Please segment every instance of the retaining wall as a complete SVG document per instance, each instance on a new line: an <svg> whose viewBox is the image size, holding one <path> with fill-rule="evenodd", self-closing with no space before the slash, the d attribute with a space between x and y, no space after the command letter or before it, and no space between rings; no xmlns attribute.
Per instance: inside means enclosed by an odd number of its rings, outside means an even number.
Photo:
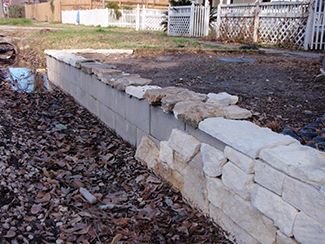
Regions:
<svg viewBox="0 0 325 244"><path fill-rule="evenodd" d="M133 83L147 83L146 79L126 74L124 78L114 79L114 72L118 72L115 67L96 63L87 63L87 60L74 54L79 50L46 51L49 80L74 97L77 101L100 119L110 128L131 144L137 147L136 158L154 171L182 193L183 197L231 234L237 243L325 243L325 154L312 148L300 145L299 142L290 137L275 133L268 129L260 127L248 121L226 119L222 117L201 118L196 129L173 114L164 112L161 107L150 104L150 97L144 97L139 86L127 86ZM105 53L132 53L132 51L115 50L106 50Z"/></svg>

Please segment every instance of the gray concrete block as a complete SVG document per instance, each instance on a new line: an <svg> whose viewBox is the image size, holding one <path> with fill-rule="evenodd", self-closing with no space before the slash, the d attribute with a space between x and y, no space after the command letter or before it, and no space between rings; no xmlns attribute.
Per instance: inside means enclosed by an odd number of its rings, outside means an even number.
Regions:
<svg viewBox="0 0 325 244"><path fill-rule="evenodd" d="M145 100L141 100L127 96L126 99L126 107L125 105L126 113L126 119L138 128L139 128L149 135L150 131L150 106Z"/></svg>
<svg viewBox="0 0 325 244"><path fill-rule="evenodd" d="M115 130L115 113L109 108L105 105L100 102L99 103L99 117L104 124L108 127L113 130Z"/></svg>
<svg viewBox="0 0 325 244"><path fill-rule="evenodd" d="M76 87L77 95L75 98L78 102L80 105L85 106L86 106L87 100L86 96L87 96L86 92L82 89L78 87Z"/></svg>
<svg viewBox="0 0 325 244"><path fill-rule="evenodd" d="M92 76L90 81L87 86L88 86L87 92L95 97L102 103L108 107L112 110L115 108L115 95L117 91L113 89L113 88L97 79L96 76Z"/></svg>
<svg viewBox="0 0 325 244"><path fill-rule="evenodd" d="M79 84L80 88L81 88L86 91L88 91L89 85L90 80L91 82L91 78L92 76L81 71L80 72L80 77Z"/></svg>
<svg viewBox="0 0 325 244"><path fill-rule="evenodd" d="M130 143L131 145L136 146L137 140L137 128L120 115L116 113L115 116L115 129L116 133L126 141Z"/></svg>
<svg viewBox="0 0 325 244"><path fill-rule="evenodd" d="M213 137L198 129L196 129L189 125L186 125L185 131L189 134L193 136L197 139L202 143L205 143L210 145L222 151L224 151L226 144L219 140Z"/></svg>
<svg viewBox="0 0 325 244"><path fill-rule="evenodd" d="M86 107L90 113L91 112L94 115L98 117L99 117L99 102L96 98L92 96L87 94L86 97L87 101L86 103Z"/></svg>
<svg viewBox="0 0 325 244"><path fill-rule="evenodd" d="M79 86L79 83L81 75L81 71L78 69L72 66L70 66L70 72L69 79L70 81L78 86Z"/></svg>
<svg viewBox="0 0 325 244"><path fill-rule="evenodd" d="M169 137L171 133L172 129L176 128L180 130L185 130L185 123L182 122L178 120L170 113L165 113L161 108L161 107L150 106L150 135L159 140L159 141L168 140Z"/></svg>
<svg viewBox="0 0 325 244"><path fill-rule="evenodd" d="M115 92L114 99L114 105L111 109L120 115L124 118L126 118L126 109L127 99L128 97L126 93L122 91L119 91L113 88L111 89L114 89L114 94Z"/></svg>

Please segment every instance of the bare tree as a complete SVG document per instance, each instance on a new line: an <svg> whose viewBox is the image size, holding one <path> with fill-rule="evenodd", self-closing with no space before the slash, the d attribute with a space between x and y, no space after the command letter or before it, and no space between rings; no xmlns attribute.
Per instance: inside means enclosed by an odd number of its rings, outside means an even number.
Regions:
<svg viewBox="0 0 325 244"><path fill-rule="evenodd" d="M0 18L4 18L5 16L3 6L3 0L0 0Z"/></svg>

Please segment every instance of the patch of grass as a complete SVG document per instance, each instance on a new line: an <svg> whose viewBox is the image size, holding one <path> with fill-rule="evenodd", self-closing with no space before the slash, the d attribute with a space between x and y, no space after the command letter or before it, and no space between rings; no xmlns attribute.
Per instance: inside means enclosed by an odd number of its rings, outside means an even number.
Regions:
<svg viewBox="0 0 325 244"><path fill-rule="evenodd" d="M33 24L31 20L30 19L20 18L11 18L7 19L0 19L0 25L20 25L24 26L31 25Z"/></svg>
<svg viewBox="0 0 325 244"><path fill-rule="evenodd" d="M200 39L196 39L184 37L171 37L161 32L155 32L137 31L128 28L110 27L97 27L77 26L57 24L59 25L46 26L42 26L47 28L52 27L56 28L48 32L36 31L28 33L25 40L28 42L32 50L27 51L35 55L39 56L40 62L45 65L45 58L43 53L45 49L73 49L94 48L98 49L115 48L140 49L175 49L179 48L186 49L195 49L206 48L207 46L200 42ZM34 26L38 26L37 22Z"/></svg>

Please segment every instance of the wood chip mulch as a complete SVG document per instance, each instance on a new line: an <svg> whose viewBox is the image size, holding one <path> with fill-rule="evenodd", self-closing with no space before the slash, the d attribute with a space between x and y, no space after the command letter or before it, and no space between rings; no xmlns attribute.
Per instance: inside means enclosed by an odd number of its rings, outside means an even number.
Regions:
<svg viewBox="0 0 325 244"><path fill-rule="evenodd" d="M225 237L225 232L183 201L180 194L175 192L166 184L134 159L134 148L116 136L70 97L55 89L51 92L20 93L11 91L7 86L1 85L0 91L0 243L231 243ZM93 204L89 203L80 192L81 188L96 198Z"/></svg>

